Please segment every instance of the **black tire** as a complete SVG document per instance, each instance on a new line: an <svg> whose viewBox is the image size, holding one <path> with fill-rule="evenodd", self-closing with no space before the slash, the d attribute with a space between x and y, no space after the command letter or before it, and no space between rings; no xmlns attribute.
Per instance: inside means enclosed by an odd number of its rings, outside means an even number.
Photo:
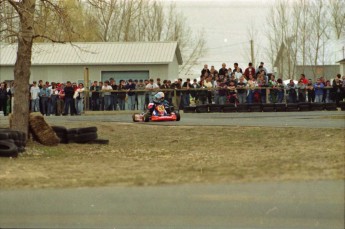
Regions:
<svg viewBox="0 0 345 229"><path fill-rule="evenodd" d="M56 133L56 135L60 138L66 138L67 137L67 133Z"/></svg>
<svg viewBox="0 0 345 229"><path fill-rule="evenodd" d="M107 139L97 139L87 142L87 144L100 144L104 145L109 144L109 140Z"/></svg>
<svg viewBox="0 0 345 229"><path fill-rule="evenodd" d="M150 118L150 115L149 114L145 114L143 118L144 118L144 122L149 122Z"/></svg>
<svg viewBox="0 0 345 229"><path fill-rule="evenodd" d="M285 112L286 110L286 104L284 103L277 103L276 102L275 107L276 112Z"/></svg>
<svg viewBox="0 0 345 229"><path fill-rule="evenodd" d="M195 111L196 107L187 106L189 107L184 107L183 111L185 112L183 113L195 113Z"/></svg>
<svg viewBox="0 0 345 229"><path fill-rule="evenodd" d="M82 128L77 128L77 132L78 134L91 133L97 132L97 127L84 127Z"/></svg>
<svg viewBox="0 0 345 229"><path fill-rule="evenodd" d="M73 134L77 134L78 132L78 128L70 128L72 129L67 129L67 133L68 135Z"/></svg>
<svg viewBox="0 0 345 229"><path fill-rule="evenodd" d="M336 103L325 103L324 106L325 110L330 111L337 111L337 107Z"/></svg>
<svg viewBox="0 0 345 229"><path fill-rule="evenodd" d="M196 113L208 113L209 111L209 106L207 105L197 105L196 108Z"/></svg>
<svg viewBox="0 0 345 229"><path fill-rule="evenodd" d="M66 137L67 140L68 138L68 141L73 141L71 142L75 141L76 136L79 136L76 134L67 134Z"/></svg>
<svg viewBox="0 0 345 229"><path fill-rule="evenodd" d="M224 105L222 110L223 110L224 113L236 112L237 110L235 104L231 103L233 104L228 104Z"/></svg>
<svg viewBox="0 0 345 229"><path fill-rule="evenodd" d="M18 149L17 147L13 142L9 141L0 141L0 157L17 157L18 155Z"/></svg>
<svg viewBox="0 0 345 229"><path fill-rule="evenodd" d="M69 142L70 141L66 138L60 138L60 143L63 144L68 144Z"/></svg>
<svg viewBox="0 0 345 229"><path fill-rule="evenodd" d="M4 140L11 139L13 138L10 138L10 134L6 132L0 132L0 140Z"/></svg>
<svg viewBox="0 0 345 229"><path fill-rule="evenodd" d="M53 132L60 133L66 133L67 132L67 128L63 126L51 126L51 128L55 131Z"/></svg>
<svg viewBox="0 0 345 229"><path fill-rule="evenodd" d="M237 104L236 108L237 106L237 112L249 112L249 105L244 103L242 104Z"/></svg>
<svg viewBox="0 0 345 229"><path fill-rule="evenodd" d="M85 133L76 135L74 138L74 142L79 143L86 143L90 141L92 141L98 138L98 136L96 132L88 132L90 133Z"/></svg>
<svg viewBox="0 0 345 229"><path fill-rule="evenodd" d="M18 139L20 135L19 136L19 131L17 131L9 129L2 129L2 131L0 133L7 133L9 137L7 137L14 140L18 140Z"/></svg>
<svg viewBox="0 0 345 229"><path fill-rule="evenodd" d="M176 121L180 121L181 118L180 113L176 112L178 113L174 113L176 114Z"/></svg>

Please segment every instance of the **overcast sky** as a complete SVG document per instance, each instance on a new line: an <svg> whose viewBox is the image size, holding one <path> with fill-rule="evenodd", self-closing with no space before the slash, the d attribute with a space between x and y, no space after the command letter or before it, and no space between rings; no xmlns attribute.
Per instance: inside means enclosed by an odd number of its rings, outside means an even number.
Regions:
<svg viewBox="0 0 345 229"><path fill-rule="evenodd" d="M194 32L203 30L205 35L208 50L200 60L200 63L189 73L194 75L199 73L204 64L214 65L217 70L224 61L229 67L233 67L233 63L238 62L242 68L246 67L250 61L250 39L248 35L249 28L254 27L257 32L257 36L254 41L258 60L256 62L264 61L269 67L268 59L264 54L268 44L264 30L266 18L269 8L274 1L270 0L263 1L247 0L218 0L214 1L206 0L171 0L175 1L178 9L183 12L187 19L188 24ZM172 1L170 0L162 0L165 1Z"/></svg>

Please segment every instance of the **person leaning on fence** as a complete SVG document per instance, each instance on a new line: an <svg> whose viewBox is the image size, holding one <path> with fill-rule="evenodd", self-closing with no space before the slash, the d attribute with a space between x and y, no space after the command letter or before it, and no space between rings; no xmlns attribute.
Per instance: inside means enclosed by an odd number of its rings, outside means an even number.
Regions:
<svg viewBox="0 0 345 229"><path fill-rule="evenodd" d="M213 96L212 87L213 89L212 77L208 76L209 77L205 78L204 83L203 83L205 87L209 89L208 91L207 89L207 100L209 104L212 104L212 94Z"/></svg>
<svg viewBox="0 0 345 229"><path fill-rule="evenodd" d="M319 77L314 85L315 95L315 102L317 103L321 103L322 101L323 95L323 91L324 85L321 81Z"/></svg>
<svg viewBox="0 0 345 229"><path fill-rule="evenodd" d="M137 94L138 106L138 110L142 110L142 112L145 108L145 90L144 92L146 85L145 86L144 82L141 78L136 86Z"/></svg>
<svg viewBox="0 0 345 229"><path fill-rule="evenodd" d="M270 103L276 103L277 99L278 90L277 89L277 81L275 79L275 75L271 74L270 77L270 79L268 83L268 87L270 88L269 91L269 99Z"/></svg>
<svg viewBox="0 0 345 229"><path fill-rule="evenodd" d="M118 93L118 102L120 110L125 110L126 94L126 89L125 80L120 80L118 88L119 92Z"/></svg>
<svg viewBox="0 0 345 229"><path fill-rule="evenodd" d="M84 109L84 105L85 91L84 93L85 89L83 83L79 83L77 90L75 92L74 97L76 101L76 113L77 115L81 115L82 112L83 114Z"/></svg>
<svg viewBox="0 0 345 229"><path fill-rule="evenodd" d="M285 87L281 78L280 77L277 81L276 87L277 91L277 101L275 102L279 103L282 103L284 99L285 93L284 89Z"/></svg>
<svg viewBox="0 0 345 229"><path fill-rule="evenodd" d="M60 116L61 115L64 113L65 100L64 97L65 97L64 90L65 86L62 82L61 84L58 84L57 88L58 94L56 111L56 115Z"/></svg>
<svg viewBox="0 0 345 229"><path fill-rule="evenodd" d="M192 88L195 89L191 91L191 96L193 101L194 99L194 103L197 104L198 98L196 89L198 89L200 87L198 83L197 84L197 79L194 79L192 84Z"/></svg>
<svg viewBox="0 0 345 229"><path fill-rule="evenodd" d="M306 89L307 89L308 98L308 102L310 103L315 101L315 93L313 84L311 79L309 79L308 82Z"/></svg>
<svg viewBox="0 0 345 229"><path fill-rule="evenodd" d="M334 96L333 100L336 102L337 106L339 106L339 103L342 99L342 82L340 78L340 74L338 74L336 78L333 80L332 85Z"/></svg>
<svg viewBox="0 0 345 229"><path fill-rule="evenodd" d="M214 87L213 94L213 101L215 104L219 104L219 90L217 89L219 89L218 85L222 82L221 78L220 80L219 77L216 77L215 80L211 81L213 82L213 89Z"/></svg>
<svg viewBox="0 0 345 229"><path fill-rule="evenodd" d="M117 110L118 100L118 94L117 89L118 91L118 85L117 85L115 80L112 78L110 78L110 86L111 86L113 91L111 93L111 101L110 110Z"/></svg>
<svg viewBox="0 0 345 229"><path fill-rule="evenodd" d="M298 90L298 102L305 102L306 100L306 86L303 81L303 79L300 79L297 86Z"/></svg>
<svg viewBox="0 0 345 229"><path fill-rule="evenodd" d="M328 81L327 79L326 84L323 91L323 96L322 100L323 102L328 103L334 102L335 95L333 87L332 87L329 79Z"/></svg>
<svg viewBox="0 0 345 229"><path fill-rule="evenodd" d="M244 81L245 79L243 75L242 78L241 76L237 85L237 96L239 103L243 104L246 103L247 92L246 87L246 83Z"/></svg>
<svg viewBox="0 0 345 229"><path fill-rule="evenodd" d="M257 82L253 76L250 76L249 80L247 82L247 103L252 104L253 102L253 100L255 89L258 85Z"/></svg>
<svg viewBox="0 0 345 229"><path fill-rule="evenodd" d="M223 105L226 103L227 99L227 93L228 95L227 87L228 87L227 83L227 79L225 77L222 81L222 79L219 79L217 83L218 97L218 104Z"/></svg>
<svg viewBox="0 0 345 229"><path fill-rule="evenodd" d="M183 102L183 107L190 106L190 93L189 89L192 88L192 83L191 85L190 80L191 79L187 78L186 82L183 83L182 88L187 90L183 91L183 96L182 94Z"/></svg>
<svg viewBox="0 0 345 229"><path fill-rule="evenodd" d="M108 111L111 110L111 92L112 88L109 84L109 82L107 79L104 83L103 87L102 88L104 99L104 110Z"/></svg>
<svg viewBox="0 0 345 229"><path fill-rule="evenodd" d="M125 87L127 91L127 93L128 97L127 95L128 100L127 98L128 106L128 110L135 110L135 94L134 90L136 89L136 85L134 84L132 79L129 79L127 85Z"/></svg>
<svg viewBox="0 0 345 229"><path fill-rule="evenodd" d="M266 93L268 89L267 89L269 86L265 78L265 76L260 76L260 78L258 80L258 86L262 88L258 91L260 91L260 95L261 103L264 104L266 103Z"/></svg>
<svg viewBox="0 0 345 229"><path fill-rule="evenodd" d="M203 80L199 82L199 87L197 88L201 89L197 91L198 105L208 104L207 103L208 90L206 90L207 88L204 84L205 81Z"/></svg>
<svg viewBox="0 0 345 229"><path fill-rule="evenodd" d="M289 97L288 98L288 102L291 103L296 103L297 101L297 93L296 91L297 87L295 83L294 84L294 80L290 80L290 82L291 83L287 84L287 92Z"/></svg>
<svg viewBox="0 0 345 229"><path fill-rule="evenodd" d="M237 86L235 85L235 81L231 81L229 82L228 91L228 99L229 103L233 104L238 103L237 90Z"/></svg>

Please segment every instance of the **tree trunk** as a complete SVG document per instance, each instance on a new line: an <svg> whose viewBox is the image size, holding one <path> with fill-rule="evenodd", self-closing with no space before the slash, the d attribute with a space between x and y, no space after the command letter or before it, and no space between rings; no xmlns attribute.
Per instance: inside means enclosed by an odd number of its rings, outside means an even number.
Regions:
<svg viewBox="0 0 345 229"><path fill-rule="evenodd" d="M29 84L30 76L31 60L32 52L33 34L34 36L33 28L34 22L35 0L26 0L28 1L23 1L16 6L18 6L17 10L20 16L20 31L18 37L18 42L17 59L14 68L14 74L15 92L12 124L11 128L15 130L24 131L28 137L29 117Z"/></svg>

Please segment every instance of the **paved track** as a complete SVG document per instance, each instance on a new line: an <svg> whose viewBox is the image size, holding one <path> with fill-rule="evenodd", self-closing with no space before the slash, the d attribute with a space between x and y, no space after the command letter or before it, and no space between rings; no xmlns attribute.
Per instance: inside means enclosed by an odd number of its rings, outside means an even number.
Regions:
<svg viewBox="0 0 345 229"><path fill-rule="evenodd" d="M279 127L291 127L314 128L345 128L345 112L341 111L320 111L316 112L293 112L249 113L192 113L181 114L181 122L150 122L149 125L162 125L199 126L203 125L231 126L256 126ZM93 115L73 116L52 116L46 117L46 120L51 123L56 123L68 121L91 121L112 122L133 123L131 115L131 112L120 113L112 112L104 112L103 115L98 115L93 112ZM141 124L149 124L147 123L138 123Z"/></svg>
<svg viewBox="0 0 345 229"><path fill-rule="evenodd" d="M215 229L278 229L344 229L344 181L318 181L316 182L285 182L215 185L188 185L153 187L120 187L86 188L51 190L22 190L0 191L0 227L53 228L98 228L135 229L139 228L196 229L204 228Z"/></svg>

